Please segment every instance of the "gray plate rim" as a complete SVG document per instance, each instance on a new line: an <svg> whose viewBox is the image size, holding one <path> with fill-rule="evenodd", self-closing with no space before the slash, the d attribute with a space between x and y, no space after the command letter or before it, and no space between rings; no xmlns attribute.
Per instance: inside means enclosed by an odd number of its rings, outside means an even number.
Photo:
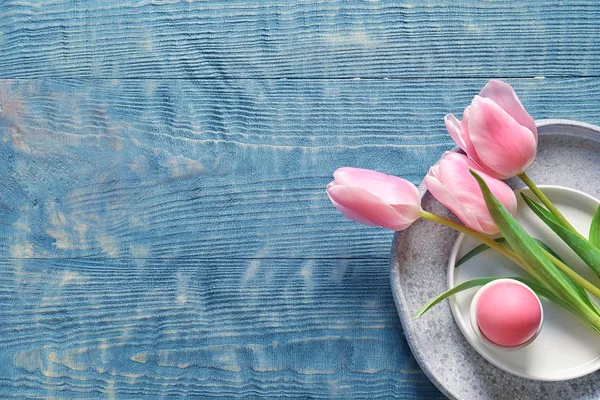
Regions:
<svg viewBox="0 0 600 400"><path fill-rule="evenodd" d="M405 336L413 355L425 374L440 391L450 399L461 400L450 392L436 376L436 372L432 370L423 354L416 344L415 334L417 334L411 323L412 317L406 308L399 272L397 266L396 250L398 238L398 233L395 233L391 248L390 265L390 280L392 292L395 304ZM557 127L561 126L588 130L593 131L600 136L600 127L588 123L565 119L542 119L535 121L538 129L550 126ZM422 199L427 191L423 180L418 187ZM461 150L457 146L450 150L455 151Z"/></svg>

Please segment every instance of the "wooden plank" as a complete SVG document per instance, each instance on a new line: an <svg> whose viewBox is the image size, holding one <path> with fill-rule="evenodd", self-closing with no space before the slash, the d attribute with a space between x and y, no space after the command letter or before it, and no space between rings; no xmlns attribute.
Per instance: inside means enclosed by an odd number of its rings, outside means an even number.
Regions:
<svg viewBox="0 0 600 400"><path fill-rule="evenodd" d="M308 78L361 77L469 77L600 76L600 9L596 0L582 0L575 2L530 0L491 2L466 0L380 1L343 0L314 2L292 0L255 2L246 0L181 1L177 0L120 0L76 2L50 0L37 3L19 0L4 0L0 23L0 77L107 77L250 78L299 77Z"/></svg>
<svg viewBox="0 0 600 400"><path fill-rule="evenodd" d="M52 258L95 257L148 259L179 257L211 259L263 259L366 258L387 259L392 233L347 222L329 203L324 189L336 167L351 165L401 175L418 184L430 165L453 144L442 126L445 112L459 113L485 81L477 80L411 80L233 81L228 82L167 80L62 80L4 81L0 89L0 157L0 257L5 258ZM532 79L510 80L535 118L570 118L600 124L600 79Z"/></svg>
<svg viewBox="0 0 600 400"><path fill-rule="evenodd" d="M341 262L337 260L196 260L187 258L164 260L109 260L105 259L53 260L0 260L0 373L0 396L20 398L137 398L149 396L245 398L259 395L265 398L389 398L392 393L405 399L443 399L417 366L402 335L389 287L386 260L366 260Z"/></svg>

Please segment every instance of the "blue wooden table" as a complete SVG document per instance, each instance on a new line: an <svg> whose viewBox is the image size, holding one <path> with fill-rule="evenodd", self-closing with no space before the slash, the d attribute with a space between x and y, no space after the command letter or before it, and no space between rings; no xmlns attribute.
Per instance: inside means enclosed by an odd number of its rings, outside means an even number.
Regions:
<svg viewBox="0 0 600 400"><path fill-rule="evenodd" d="M600 125L600 7L596 1L356 0L311 1L187 0L1 0L0 5L0 393L0 398L106 399L173 398L370 398L443 399L412 358L394 307L387 273L392 233L348 222L329 204L324 189L336 167L351 165L400 175L418 184L433 162L452 145L441 120L447 112L459 113L490 77L501 78L513 85L534 118L569 118Z"/></svg>

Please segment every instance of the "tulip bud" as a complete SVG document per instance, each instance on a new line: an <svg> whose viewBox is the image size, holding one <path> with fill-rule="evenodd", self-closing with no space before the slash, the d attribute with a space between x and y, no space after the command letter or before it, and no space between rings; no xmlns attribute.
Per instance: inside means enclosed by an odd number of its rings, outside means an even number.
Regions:
<svg viewBox="0 0 600 400"><path fill-rule="evenodd" d="M327 186L327 193L333 205L349 219L371 226L378 226L396 231L405 229L421 216L420 195L417 188L411 183L401 178L369 170L345 167L334 171L334 181Z"/></svg>
<svg viewBox="0 0 600 400"><path fill-rule="evenodd" d="M463 120L459 121L454 115L450 114L445 116L445 124L448 131L458 146L490 176L500 179L505 179L522 173L532 162L536 156L537 144L537 130L533 118L528 114L511 86L501 81L492 80L484 87L480 93L464 111Z"/></svg>
<svg viewBox="0 0 600 400"><path fill-rule="evenodd" d="M505 183L486 174L471 160L462 154L451 152L446 152L438 164L430 168L425 180L425 185L435 198L448 208L468 227L477 231L489 234L497 233L498 229L486 206L482 193L477 182L471 174L470 170L477 172L484 180L492 192L505 207L514 215L517 208L517 203L515 195L511 188Z"/></svg>

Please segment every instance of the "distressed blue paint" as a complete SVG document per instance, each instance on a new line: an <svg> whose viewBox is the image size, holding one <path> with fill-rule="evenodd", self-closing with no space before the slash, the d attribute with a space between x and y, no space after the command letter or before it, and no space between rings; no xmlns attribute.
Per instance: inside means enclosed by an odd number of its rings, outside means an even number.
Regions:
<svg viewBox="0 0 600 400"><path fill-rule="evenodd" d="M470 80L265 81L239 80L222 83L212 81L158 80L43 80L4 82L0 94L3 101L2 130L0 210L6 227L1 231L0 252L1 257L77 257L144 258L187 257L223 259L278 257L291 258L387 258L391 233L352 224L333 211L323 189L339 166L352 165L401 175L418 184L430 165L453 144L443 128L443 115L450 111L459 112L485 80ZM597 79L511 80L536 118L572 118L598 124L600 87Z"/></svg>
<svg viewBox="0 0 600 400"><path fill-rule="evenodd" d="M336 168L345 165L377 169L419 182L431 164L452 145L441 120L447 112L459 113L490 75L508 79L535 118L571 118L600 125L599 10L594 1L564 2L393 1L251 2L246 0L184 1L7 1L0 4L0 78L33 78L0 81L0 391L1 398L110 398L171 397L370 398L435 399L442 397L415 364L399 326L389 288L386 268L392 233L348 222L330 206L323 189Z"/></svg>
<svg viewBox="0 0 600 400"><path fill-rule="evenodd" d="M327 1L169 0L43 1L3 0L0 24L1 75L15 77L59 76L64 77L179 77L188 78L211 77L227 78L302 77L380 77L598 76L600 71L599 21L600 13L596 0L583 0L575 2L530 0L495 1L397 0L388 1L340 0Z"/></svg>
<svg viewBox="0 0 600 400"><path fill-rule="evenodd" d="M17 260L1 262L0 299L12 307L1 307L2 331L0 358L0 392L18 397L45 395L65 398L103 395L129 399L145 395L245 397L249 396L326 398L333 396L347 398L351 395L385 397L393 390L407 398L435 396L435 392L412 358L399 328L388 283L385 261L352 261L341 264L338 260L300 262L291 260L207 261L186 258L140 262L131 260ZM296 272L310 267L313 275L310 283Z"/></svg>
<svg viewBox="0 0 600 400"><path fill-rule="evenodd" d="M157 394L179 396L352 398L357 397L438 398L442 397L418 368L403 338L390 294L387 265L391 233L348 222L331 207L323 190L335 168L345 165L375 168L419 182L429 165L451 144L441 121L445 112L459 112L485 80L231 80L37 80L4 81L0 87L0 157L1 273L0 278L0 391L4 396L77 398L83 395L128 398ZM598 124L600 81L596 79L510 79L535 117L575 118Z"/></svg>

